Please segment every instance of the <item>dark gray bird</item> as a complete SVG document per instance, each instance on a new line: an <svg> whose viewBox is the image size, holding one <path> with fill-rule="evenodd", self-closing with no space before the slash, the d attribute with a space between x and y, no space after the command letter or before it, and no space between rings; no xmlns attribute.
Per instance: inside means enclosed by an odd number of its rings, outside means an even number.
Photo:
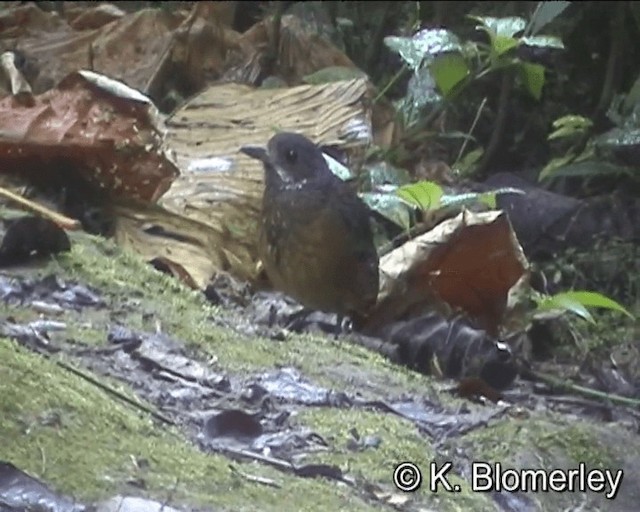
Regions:
<svg viewBox="0 0 640 512"><path fill-rule="evenodd" d="M364 315L376 302L379 283L378 258L371 230L369 209L349 186L331 172L320 149L306 137L295 133L281 132L272 137L265 148L249 146L241 148L242 152L263 162L265 171L265 184L259 240L259 254L269 278L275 287L294 298L307 307L344 316Z"/></svg>

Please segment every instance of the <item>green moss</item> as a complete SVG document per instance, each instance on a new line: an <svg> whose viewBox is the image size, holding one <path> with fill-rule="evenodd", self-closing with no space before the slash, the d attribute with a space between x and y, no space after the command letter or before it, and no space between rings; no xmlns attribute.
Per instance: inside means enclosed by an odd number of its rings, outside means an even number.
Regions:
<svg viewBox="0 0 640 512"><path fill-rule="evenodd" d="M241 472L273 480L280 488L257 484L231 471L229 458L200 452L186 440L181 432L157 424L49 360L26 351L10 341L0 340L0 440L0 459L7 460L52 484L55 488L85 501L122 492L138 495L143 492L159 500L235 510L281 510L283 502L299 510L380 510L379 502L367 503L361 490L369 482L396 496L391 480L394 465L407 459L418 464L427 476L429 462L471 457L475 460L493 460L524 467L570 465L579 460L598 466L612 465L615 458L593 432L595 424L574 425L559 415L501 420L434 448L430 438L418 432L411 422L390 414L365 409L301 408L297 420L327 440L329 449L306 457L303 462L322 461L337 465L359 480L356 489L324 480L295 478L263 464L233 463ZM87 307L78 312L69 310L54 318L67 323L66 331L51 333L52 339L92 345L106 344L108 329L115 324L155 333L156 329L183 341L221 371L244 375L285 366L295 366L307 380L326 387L376 398L408 395L436 397L454 409L459 400L437 390L449 386L395 365L380 356L348 342L310 335L289 337L283 342L240 334L215 324L219 318L227 324L248 320L207 304L201 293L190 290L107 241L80 233L73 235L74 243L71 253L40 267L17 271L31 276L52 274L90 286L105 299L105 307ZM422 490L408 498L414 505L439 510L495 510L489 496L471 493L468 484L450 473L452 483L461 485L461 493L428 493L426 480ZM2 313L22 323L42 316L34 308L4 304ZM360 436L380 436L381 446L354 452L348 445L354 427ZM134 394L124 384L100 377L130 397Z"/></svg>
<svg viewBox="0 0 640 512"><path fill-rule="evenodd" d="M560 453L574 463L583 462L590 468L607 468L614 467L616 458L612 452L598 438L590 429L583 426L568 425L564 425L551 430L547 429L546 433L540 435L537 441L541 450L556 454Z"/></svg>
<svg viewBox="0 0 640 512"><path fill-rule="evenodd" d="M460 492L446 495L442 492L434 494L428 490L429 480L429 464L433 461L445 462L441 456L432 448L428 438L418 432L416 426L406 419L373 410L353 409L318 409L303 411L298 417L301 422L309 426L329 444L329 451L319 451L313 456L316 461L337 465L350 473L369 482L373 482L391 489L394 468L400 463L409 461L417 465L423 473L423 484L418 493L419 498L429 505L443 511L486 510L495 510L490 498L483 494L473 493L463 479L451 472L447 475L451 485L460 485ZM354 440L352 432L356 432L361 439L367 436L375 436L382 442L376 447L369 447L359 451L349 447L350 441Z"/></svg>
<svg viewBox="0 0 640 512"><path fill-rule="evenodd" d="M176 502L227 507L236 510L255 510L255 504L260 503L260 510L280 510L283 502L299 504L298 510L369 510L368 505L353 496L348 488L342 488L324 480L301 479L278 472L270 467L251 464L235 464L242 472L270 478L283 486L279 489L258 485L238 476L229 469L229 460L220 456L202 453L184 441L176 430L156 425L147 417L114 401L99 389L75 375L62 369L53 361L27 351L10 340L0 339L0 416L4 419L0 424L0 459L11 462L34 476L45 480L58 490L82 500L92 500L106 497L118 492L127 492L128 482L144 482L147 492ZM129 488L129 492L139 495L140 489Z"/></svg>
<svg viewBox="0 0 640 512"><path fill-rule="evenodd" d="M345 377L352 377L348 390L360 390L363 382L380 381L389 386L385 391L399 394L431 388L430 381L423 376L396 366L381 356L351 343L313 335L291 336L284 342L242 335L216 325L213 320L223 316L229 324L234 322L233 314L213 306L206 301L200 292L191 290L181 284L174 278L155 270L136 255L127 253L108 241L82 233L74 235L74 244L70 253L50 262L46 267L37 272L42 275L53 273L92 286L109 304L108 308L84 308L81 313L65 312L65 318L72 319L65 337L89 344L98 344L106 342L108 327L119 322L129 328L154 332L158 327L172 336L205 353L205 359L214 358L222 369L233 372L259 371L280 366L293 366L321 385L345 388ZM247 322L246 318L236 317L237 322ZM371 379L372 374L380 379Z"/></svg>
<svg viewBox="0 0 640 512"><path fill-rule="evenodd" d="M612 452L601 442L593 424L576 425L568 422L563 416L553 414L550 419L528 418L521 420L511 418L493 424L490 429L475 430L464 437L463 445L471 448L477 460L488 461L498 461L518 466L518 460L524 461L523 467L539 467L543 461L542 467L553 467L574 466L579 462L584 462L590 467L613 467L615 458ZM532 460L530 455L535 449L538 460ZM544 457L545 461L538 457Z"/></svg>

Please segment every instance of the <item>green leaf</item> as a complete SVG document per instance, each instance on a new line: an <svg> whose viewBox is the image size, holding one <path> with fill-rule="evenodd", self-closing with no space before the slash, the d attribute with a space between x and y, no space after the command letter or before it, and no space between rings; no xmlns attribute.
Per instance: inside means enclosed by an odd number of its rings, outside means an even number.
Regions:
<svg viewBox="0 0 640 512"><path fill-rule="evenodd" d="M592 141L588 141L588 142L581 154L576 157L573 163L575 164L589 161L593 161L596 157L596 153L595 146Z"/></svg>
<svg viewBox="0 0 640 512"><path fill-rule="evenodd" d="M527 33L531 34L535 34L550 22L558 16L572 3L568 1L543 1L538 3L536 9L529 22L527 29Z"/></svg>
<svg viewBox="0 0 640 512"><path fill-rule="evenodd" d="M399 197L411 205L416 206L422 210L432 210L440 207L443 190L437 183L428 181L423 181L399 187L396 191Z"/></svg>
<svg viewBox="0 0 640 512"><path fill-rule="evenodd" d="M552 126L556 128L567 126L578 128L588 128L592 126L593 122L588 118L582 117L584 116L570 114L570 115L563 116L553 121Z"/></svg>
<svg viewBox="0 0 640 512"><path fill-rule="evenodd" d="M573 312L590 321L593 321L593 317L587 312L586 307L591 307L602 308L617 311L626 315L635 320L635 318L630 312L617 302L599 293L590 291L571 291L567 292L563 292L541 300L538 304L538 309L563 309Z"/></svg>
<svg viewBox="0 0 640 512"><path fill-rule="evenodd" d="M471 18L481 23L481 25L475 28L487 31L492 39L496 36L501 36L511 38L516 34L524 30L526 26L526 21L520 17L509 17L501 18L477 16L468 16Z"/></svg>
<svg viewBox="0 0 640 512"><path fill-rule="evenodd" d="M634 108L640 103L640 75L636 80L632 86L624 99L622 106L622 113L628 115L632 113Z"/></svg>
<svg viewBox="0 0 640 512"><path fill-rule="evenodd" d="M423 110L432 111L437 110L444 99L438 91L437 85L428 67L423 67L412 75L407 86L407 92L404 98L395 103L396 110L401 114L404 119L405 127L411 127L418 121Z"/></svg>
<svg viewBox="0 0 640 512"><path fill-rule="evenodd" d="M407 204L394 194L375 192L367 192L359 195L370 208L405 230L409 230L413 220L412 215L412 211L408 208Z"/></svg>
<svg viewBox="0 0 640 512"><path fill-rule="evenodd" d="M519 41L512 37L497 35L492 40L492 51L496 56L500 56L506 53L519 45Z"/></svg>
<svg viewBox="0 0 640 512"><path fill-rule="evenodd" d="M528 92L537 100L540 100L541 95L545 80L545 69L543 65L524 62L520 66L522 79Z"/></svg>
<svg viewBox="0 0 640 512"><path fill-rule="evenodd" d="M399 167L395 167L386 161L377 159L376 163L366 165L367 172L371 186L374 190L389 186L398 186L411 183L410 175L408 171ZM385 158L381 154L379 158Z"/></svg>
<svg viewBox="0 0 640 512"><path fill-rule="evenodd" d="M472 135L468 133L463 132L454 130L442 133L434 133L432 136L438 140L466 140L470 142L477 142L476 138Z"/></svg>
<svg viewBox="0 0 640 512"><path fill-rule="evenodd" d="M453 33L445 29L426 29L420 31L415 34L411 38L391 36L385 37L384 41L387 46L398 53L411 69L415 71L420 68L424 60L430 62L434 56L444 53L454 51L462 51L462 46L458 37Z"/></svg>
<svg viewBox="0 0 640 512"><path fill-rule="evenodd" d="M539 311L552 310L557 310L571 312L584 319L592 323L596 323L592 316L583 304L581 304L578 300L568 297L563 294L558 294L551 297L545 298L539 302L537 308Z"/></svg>
<svg viewBox="0 0 640 512"><path fill-rule="evenodd" d="M599 161L589 160L591 161L575 162L554 169L550 176L554 178L563 177L582 177L605 176L614 177L620 175L626 175L632 177L636 169L630 167L626 167L603 161Z"/></svg>
<svg viewBox="0 0 640 512"><path fill-rule="evenodd" d="M566 155L552 159L541 171L539 175L539 182L553 175L556 169L560 168L574 161L576 156L574 152L570 152L566 154Z"/></svg>
<svg viewBox="0 0 640 512"><path fill-rule="evenodd" d="M589 119L578 115L567 115L555 120L552 125L555 130L546 139L551 140L577 135L582 135L593 126L593 122Z"/></svg>
<svg viewBox="0 0 640 512"><path fill-rule="evenodd" d="M626 5L628 5L630 9L636 25L636 28L640 28L640 4L637 2L632 2L628 4Z"/></svg>
<svg viewBox="0 0 640 512"><path fill-rule="evenodd" d="M467 152L462 159L453 166L459 173L463 174L467 174L470 170L480 159L484 153L484 148L479 147L471 151Z"/></svg>
<svg viewBox="0 0 640 512"><path fill-rule="evenodd" d="M341 179L344 180L348 180L353 178L353 175L350 169L337 160L327 154L323 152L323 156L331 172Z"/></svg>
<svg viewBox="0 0 640 512"><path fill-rule="evenodd" d="M466 61L459 53L449 53L435 58L429 66L430 71L441 93L446 97L454 88L457 85L469 75L470 71Z"/></svg>
<svg viewBox="0 0 640 512"><path fill-rule="evenodd" d="M519 189L508 187L501 188L481 193L468 193L452 195L443 195L440 203L444 206L458 206L480 202L485 204L490 208L496 208L496 198L498 194L515 193L520 194L524 194L525 192Z"/></svg>
<svg viewBox="0 0 640 512"><path fill-rule="evenodd" d="M636 146L640 144L640 128L630 128L614 128L595 138L595 142L598 148L603 149L617 149Z"/></svg>
<svg viewBox="0 0 640 512"><path fill-rule="evenodd" d="M553 36L532 36L520 38L523 45L533 47L549 48L560 49L565 49L564 45L561 39L557 37Z"/></svg>

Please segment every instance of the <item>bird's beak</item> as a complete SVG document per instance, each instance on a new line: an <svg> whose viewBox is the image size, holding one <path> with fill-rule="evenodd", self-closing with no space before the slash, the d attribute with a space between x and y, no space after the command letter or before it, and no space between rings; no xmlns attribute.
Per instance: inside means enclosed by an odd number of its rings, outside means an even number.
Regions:
<svg viewBox="0 0 640 512"><path fill-rule="evenodd" d="M241 146L240 151L248 156L259 160L265 163L269 163L270 161L268 153L266 149L262 147L258 146Z"/></svg>

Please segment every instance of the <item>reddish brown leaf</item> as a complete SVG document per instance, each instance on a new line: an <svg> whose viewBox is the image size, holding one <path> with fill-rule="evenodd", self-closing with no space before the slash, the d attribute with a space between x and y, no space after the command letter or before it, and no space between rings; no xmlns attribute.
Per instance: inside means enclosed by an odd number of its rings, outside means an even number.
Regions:
<svg viewBox="0 0 640 512"><path fill-rule="evenodd" d="M474 399L483 396L495 403L497 403L501 398L500 393L486 383L483 379L476 377L469 377L461 380L460 381L457 386L457 391L460 396L469 399Z"/></svg>
<svg viewBox="0 0 640 512"><path fill-rule="evenodd" d="M457 217L443 222L430 231L396 249L381 259L382 288L376 310L371 316L369 329L373 329L390 321L418 316L434 309L446 314L452 311L461 311L474 320L476 324L495 336L503 319L509 291L526 272L526 260L505 215L499 211L476 214L466 211Z"/></svg>
<svg viewBox="0 0 640 512"><path fill-rule="evenodd" d="M114 194L151 201L157 200L169 187L178 172L174 164L166 158L161 149L161 134L154 122L153 107L142 95L125 97L92 82L100 76L87 72L78 72L68 76L55 88L35 98L35 105L30 108L16 104L12 96L0 100L0 170L7 172L37 171L40 178L61 169L75 171L83 178Z"/></svg>
<svg viewBox="0 0 640 512"><path fill-rule="evenodd" d="M166 257L160 256L150 261L151 264L158 270L169 274L177 278L190 288L195 289L199 288L194 280L184 266Z"/></svg>

